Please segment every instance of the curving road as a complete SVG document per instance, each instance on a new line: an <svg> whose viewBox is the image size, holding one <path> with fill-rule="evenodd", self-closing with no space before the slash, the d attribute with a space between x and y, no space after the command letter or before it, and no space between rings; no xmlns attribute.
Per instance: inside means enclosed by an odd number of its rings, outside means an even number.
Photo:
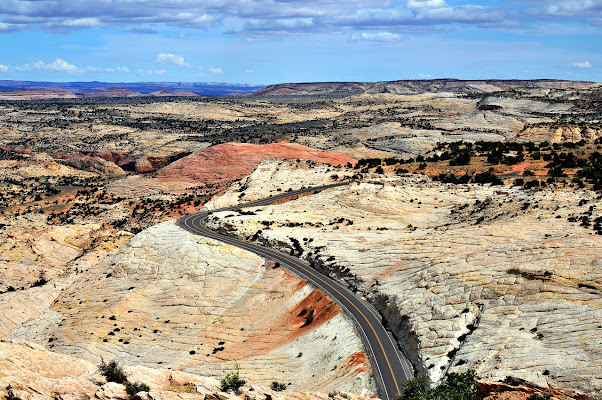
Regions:
<svg viewBox="0 0 602 400"><path fill-rule="evenodd" d="M256 201L190 215L183 217L178 221L180 226L192 233L202 235L255 253L262 257L278 262L293 272L315 285L337 302L353 320L361 335L369 355L376 382L380 391L380 397L384 400L393 400L400 392L404 383L408 380L414 378L411 365L398 349L394 340L384 327L381 318L372 306L345 287L315 270L302 260L279 251L267 248L217 233L207 228L203 223L210 213L271 204L276 201L302 194L347 185L349 183L337 183L335 184L307 188L287 192Z"/></svg>

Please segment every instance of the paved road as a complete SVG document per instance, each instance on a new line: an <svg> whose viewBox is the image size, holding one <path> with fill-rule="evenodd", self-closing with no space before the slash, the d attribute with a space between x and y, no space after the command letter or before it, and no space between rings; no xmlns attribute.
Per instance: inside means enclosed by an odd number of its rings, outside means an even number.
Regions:
<svg viewBox="0 0 602 400"><path fill-rule="evenodd" d="M376 381L379 387L380 395L383 400L393 400L407 380L413 378L413 373L409 362L400 352L391 336L382 325L382 320L374 308L365 301L337 282L316 271L303 261L285 253L217 233L207 228L203 222L211 212L225 211L257 206L267 205L276 201L305 193L323 190L348 184L347 182L308 188L287 192L256 201L210 211L197 213L183 217L179 221L180 226L193 233L202 235L255 253L267 259L279 262L283 266L315 285L335 300L352 319L361 334L364 343L369 355Z"/></svg>

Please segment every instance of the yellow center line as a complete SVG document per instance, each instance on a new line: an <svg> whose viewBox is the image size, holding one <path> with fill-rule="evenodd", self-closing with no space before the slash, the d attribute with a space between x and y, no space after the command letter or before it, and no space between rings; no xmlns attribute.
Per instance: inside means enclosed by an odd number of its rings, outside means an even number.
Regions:
<svg viewBox="0 0 602 400"><path fill-rule="evenodd" d="M304 271L316 278L322 283L329 287L343 298L355 308L372 330L378 342L386 361L395 384L398 394L401 393L391 365L388 358L381 341L373 326L361 310L345 295L321 277L310 270L308 270L306 266L293 259L293 263ZM276 251L256 245L252 243L244 242L248 246L268 252L279 259L284 262L292 262L276 252ZM193 224L202 216L198 216L193 219Z"/></svg>

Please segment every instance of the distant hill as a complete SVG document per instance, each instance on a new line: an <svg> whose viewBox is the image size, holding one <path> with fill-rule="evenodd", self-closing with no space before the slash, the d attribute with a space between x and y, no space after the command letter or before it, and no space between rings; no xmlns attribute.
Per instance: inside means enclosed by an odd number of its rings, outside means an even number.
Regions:
<svg viewBox="0 0 602 400"><path fill-rule="evenodd" d="M54 98L101 97L180 96L212 96L247 95L266 87L265 85L231 84L223 83L185 82L147 82L125 83L91 82L45 82L23 81L12 81L2 80L0 84L0 99L11 100L43 99Z"/></svg>
<svg viewBox="0 0 602 400"><path fill-rule="evenodd" d="M341 96L368 93L417 94L431 92L479 93L487 93L510 90L517 88L553 88L557 89L580 88L592 86L594 82L556 80L543 79L539 80L468 80L446 79L435 79L431 80L407 80L372 82L328 82L275 84L259 90L252 95L257 96Z"/></svg>

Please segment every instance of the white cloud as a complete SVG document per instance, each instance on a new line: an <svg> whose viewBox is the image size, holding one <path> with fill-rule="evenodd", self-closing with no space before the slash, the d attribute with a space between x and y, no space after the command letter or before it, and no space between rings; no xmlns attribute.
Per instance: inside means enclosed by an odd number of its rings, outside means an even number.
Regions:
<svg viewBox="0 0 602 400"><path fill-rule="evenodd" d="M385 32L379 33L366 33L356 34L352 35L352 40L380 41L384 42L397 41L401 39L401 36L393 33Z"/></svg>
<svg viewBox="0 0 602 400"><path fill-rule="evenodd" d="M81 72L79 68L74 65L69 63L66 61L59 58L53 62L49 64L45 64L45 65L40 61L42 64L41 68L47 69L53 71L61 71L70 73L77 72Z"/></svg>
<svg viewBox="0 0 602 400"><path fill-rule="evenodd" d="M15 71L19 72L26 71L40 71L59 72L74 73L97 72L103 73L110 72L129 72L129 68L124 66L114 67L97 67L91 66L83 67L72 64L67 61L57 57L53 62L49 63L40 60L32 64L26 64L12 67L0 65L0 72L4 72Z"/></svg>
<svg viewBox="0 0 602 400"><path fill-rule="evenodd" d="M249 73L254 73L254 70L250 69L246 69L246 72Z"/></svg>
<svg viewBox="0 0 602 400"><path fill-rule="evenodd" d="M422 78L431 78L431 75L422 73L419 73L419 77Z"/></svg>
<svg viewBox="0 0 602 400"><path fill-rule="evenodd" d="M163 64L167 63L182 66L190 67L190 64L189 64L185 62L183 57L181 56L168 53L158 53L155 59L155 62Z"/></svg>
<svg viewBox="0 0 602 400"><path fill-rule="evenodd" d="M26 25L16 24L11 24L0 22L0 33L8 33L17 31L22 30L26 28Z"/></svg>
<svg viewBox="0 0 602 400"><path fill-rule="evenodd" d="M209 73L214 74L222 74L225 72L220 68L210 68L208 71Z"/></svg>
<svg viewBox="0 0 602 400"><path fill-rule="evenodd" d="M16 71L28 71L41 70L59 72L66 72L71 73L78 72L82 72L85 70L70 63L60 58L58 58L51 63L45 63L44 61L40 60L32 64L26 64L12 68Z"/></svg>
<svg viewBox="0 0 602 400"><path fill-rule="evenodd" d="M406 7L408 8L415 9L420 9L427 8L427 9L447 7L448 6L445 2L444 0L408 0Z"/></svg>
<svg viewBox="0 0 602 400"><path fill-rule="evenodd" d="M99 27L103 25L98 18L79 18L73 19L63 21L60 25L63 27L72 28L90 28Z"/></svg>
<svg viewBox="0 0 602 400"><path fill-rule="evenodd" d="M547 5L545 10L548 15L562 16L569 17L571 16L586 15L590 13L602 10L602 1L598 0L564 0L560 1L556 1L555 4Z"/></svg>
<svg viewBox="0 0 602 400"><path fill-rule="evenodd" d="M584 62L580 62L570 63L569 66L578 68L587 69L592 68L592 66L590 62L588 61L582 61Z"/></svg>

